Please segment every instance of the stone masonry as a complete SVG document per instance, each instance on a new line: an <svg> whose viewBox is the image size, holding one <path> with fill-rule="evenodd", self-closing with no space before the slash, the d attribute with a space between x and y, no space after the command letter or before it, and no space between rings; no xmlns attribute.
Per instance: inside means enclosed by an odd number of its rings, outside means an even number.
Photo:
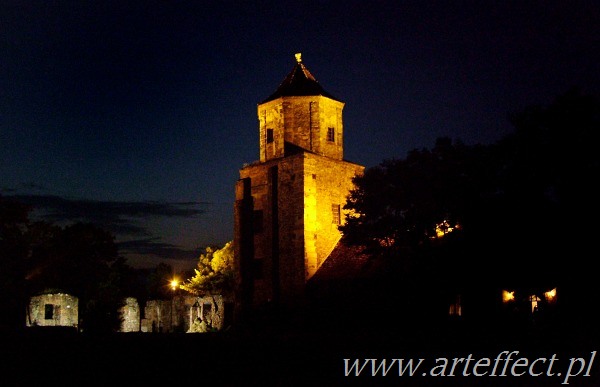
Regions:
<svg viewBox="0 0 600 387"><path fill-rule="evenodd" d="M246 309L271 304L292 306L302 301L306 284L332 252L341 237L338 226L344 223L345 216L343 208L348 194L353 187L352 177L363 173L365 167L343 160L344 131L342 113L344 104L325 91L302 63L301 56L297 54L295 67L274 93L258 105L259 139L259 161L242 167L236 189L234 241L240 299L239 308Z"/></svg>
<svg viewBox="0 0 600 387"><path fill-rule="evenodd" d="M78 298L66 293L50 293L31 297L28 309L27 308L26 327L37 326L58 326L78 328Z"/></svg>

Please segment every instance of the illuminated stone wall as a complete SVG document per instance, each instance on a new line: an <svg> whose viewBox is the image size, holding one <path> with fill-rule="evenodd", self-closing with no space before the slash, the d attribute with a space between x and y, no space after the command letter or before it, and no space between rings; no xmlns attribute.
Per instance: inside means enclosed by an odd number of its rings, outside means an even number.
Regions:
<svg viewBox="0 0 600 387"><path fill-rule="evenodd" d="M78 327L78 298L66 293L55 293L53 294L45 294L31 297L26 318L26 326L51 326Z"/></svg>
<svg viewBox="0 0 600 387"><path fill-rule="evenodd" d="M304 229L305 251L305 280L310 279L328 257L341 237L341 233L338 229L338 224L333 222L333 205L339 206L340 212L340 224L345 223L345 214L343 208L350 190L354 187L352 178L363 173L365 167L355 164L306 153L304 161Z"/></svg>
<svg viewBox="0 0 600 387"><path fill-rule="evenodd" d="M147 301L143 308L145 318L142 318L142 310L136 298L130 297L126 298L120 310L122 321L119 332L188 332L195 319L202 316L217 330L227 329L232 323L233 305L229 300L221 295L212 295L203 297L187 296L176 296L171 300L153 300ZM78 298L61 292L54 294L47 294L31 297L27 312L26 327L39 326L53 326L78 327Z"/></svg>
<svg viewBox="0 0 600 387"><path fill-rule="evenodd" d="M243 219L238 210L237 223L245 223L253 248L251 256L246 259L252 263L246 265L252 273L243 273L243 280L251 282L252 304L256 306L274 301L288 303L302 297L306 282L318 269L329 255L341 237L337 224L333 220L333 205L340 206L340 223L344 222L343 206L349 193L353 186L352 177L363 172L364 168L359 165L307 152L247 166L240 171L240 186L245 181L250 183L250 198L244 198L244 189L238 186L236 199L240 202L246 201L252 208L246 212L248 218ZM239 230L236 243L245 243Z"/></svg>
<svg viewBox="0 0 600 387"><path fill-rule="evenodd" d="M287 142L305 150L339 160L343 160L343 130L342 111L345 103L321 96L287 96L262 104L258 106L260 162L264 162L268 160L287 156L284 143ZM273 130L273 141L269 142L267 136L267 129ZM333 131L333 141L328 140L328 131L330 127Z"/></svg>
<svg viewBox="0 0 600 387"><path fill-rule="evenodd" d="M227 329L232 323L232 321L228 321L228 315L233 312L231 304L222 295L210 295L212 296L199 297L194 300L196 300L188 310L188 318L191 325L196 318L205 319L212 328L219 331ZM190 332L189 323L186 332Z"/></svg>
<svg viewBox="0 0 600 387"><path fill-rule="evenodd" d="M217 330L225 329L232 322L228 321L228 314L232 312L231 304L221 295L198 297L186 295L188 296L176 296L171 300L150 300L146 302L144 309L144 317L140 322L140 330L143 332L167 333L168 332L188 332L193 323L196 318L200 317L207 320L210 325Z"/></svg>
<svg viewBox="0 0 600 387"><path fill-rule="evenodd" d="M273 283L287 282L287 291L294 289L300 290L303 284L303 277L294 274L302 272L304 266L303 241L303 177L302 172L303 157L301 153L297 155L250 166L240 171L240 177L250 179L252 202L252 219L247 220L252 228L253 252L251 265L254 297L258 305L278 298L280 289ZM275 241L279 245L278 256L274 257L277 252L274 245ZM257 217L257 212L262 213L262 222ZM277 201L273 203L273 196L278 197Z"/></svg>
<svg viewBox="0 0 600 387"><path fill-rule="evenodd" d="M121 307L120 312L122 320L121 325L120 332L140 332L140 307L137 299L131 297L125 298L125 305Z"/></svg>
<svg viewBox="0 0 600 387"><path fill-rule="evenodd" d="M252 309L271 304L293 306L304 301L306 283L317 271L331 253L342 236L337 227L345 221L343 209L348 193L353 188L352 177L364 172L364 167L344 160L344 130L342 113L345 104L326 93L301 62L301 55L296 54L297 64L275 93L257 106L259 153L258 161L243 167L235 187L234 222L234 251L236 270L237 309L241 314L252 313Z"/></svg>

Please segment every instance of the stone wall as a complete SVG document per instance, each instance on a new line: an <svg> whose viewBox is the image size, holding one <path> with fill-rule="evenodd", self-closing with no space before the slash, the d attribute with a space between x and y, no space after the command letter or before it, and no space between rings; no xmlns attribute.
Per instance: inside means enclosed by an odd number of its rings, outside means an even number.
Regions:
<svg viewBox="0 0 600 387"><path fill-rule="evenodd" d="M214 295L202 297L187 296L176 296L171 300L149 300L143 307L144 314L142 319L142 310L136 298L130 297L126 298L120 312L122 320L119 332L189 332L196 318L203 318L216 330L228 329L233 322L230 316L234 313L233 304L221 295ZM43 326L61 326L78 328L78 298L64 293L55 293L31 297L26 318L26 327Z"/></svg>
<svg viewBox="0 0 600 387"><path fill-rule="evenodd" d="M261 162L290 155L285 153L285 142L293 144L302 149L338 160L343 160L343 125L342 114L344 103L325 97L317 95L313 96L287 96L259 105L257 113L259 122L259 158ZM334 141L328 140L328 131L330 127L334 132ZM267 130L272 130L273 138L270 143L267 139Z"/></svg>
<svg viewBox="0 0 600 387"><path fill-rule="evenodd" d="M315 274L334 248L342 236L337 226L345 222L344 205L353 186L352 177L363 173L364 166L307 152L248 166L240 170L240 181L250 182L250 191L246 192L238 187L236 197L237 202L245 201L251 208L243 220L240 211L236 212L236 230L249 229L249 236L236 235L234 243L247 243L251 237L252 252L247 259L250 263L245 266L252 272L241 275L247 281L252 281L252 304L257 306L271 302L292 303L302 297L306 282ZM335 207L339 208L339 222L334 219L333 212ZM243 195L252 196L246 199Z"/></svg>
<svg viewBox="0 0 600 387"><path fill-rule="evenodd" d="M346 213L343 208L347 200L347 196L354 187L352 178L363 173L364 167L356 164L311 154L306 154L304 161L304 237L306 249L306 265L305 280L310 279L321 266L334 249L341 236L338 226L345 223ZM334 222L334 205L339 207L339 222Z"/></svg>
<svg viewBox="0 0 600 387"><path fill-rule="evenodd" d="M221 295L198 297L185 295L187 296L176 296L170 300L151 300L147 301L144 307L144 318L137 320L138 330L130 330L130 332L137 331L153 333L188 332L196 319L200 318L204 319L216 330L226 329L232 322L227 320L228 314L233 312L232 307ZM136 324L135 320L130 320L127 326L133 328ZM131 307L126 305L125 310ZM228 312L227 308L232 308Z"/></svg>
<svg viewBox="0 0 600 387"><path fill-rule="evenodd" d="M31 297L26 318L26 327L37 326L61 326L78 328L78 298L66 293L54 293L52 294L44 294Z"/></svg>
<svg viewBox="0 0 600 387"><path fill-rule="evenodd" d="M121 325L120 332L140 332L140 307L137 299L132 297L125 298L125 305L121 307L120 311L122 320Z"/></svg>
<svg viewBox="0 0 600 387"><path fill-rule="evenodd" d="M259 161L241 168L236 190L234 237L239 292L243 303L256 307L272 303L294 305L304 297L306 283L318 270L342 237L337 227L345 221L343 207L353 186L352 177L363 173L365 167L343 160L344 127L342 113L345 103L320 95L284 96L258 105L257 112L259 127Z"/></svg>

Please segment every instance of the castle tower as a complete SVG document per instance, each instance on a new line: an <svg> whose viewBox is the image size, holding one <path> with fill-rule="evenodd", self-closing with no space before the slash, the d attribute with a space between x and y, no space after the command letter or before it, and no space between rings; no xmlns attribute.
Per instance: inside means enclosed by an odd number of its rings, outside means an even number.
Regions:
<svg viewBox="0 0 600 387"><path fill-rule="evenodd" d="M296 54L296 64L273 94L258 104L259 142L259 160L242 168L236 188L234 239L235 257L238 270L239 301L242 308L251 308L270 303L277 305L293 305L302 299L306 283L329 256L341 237L338 225L343 224L345 217L343 209L349 191L353 188L352 177L363 172L364 167L344 160L343 153L344 130L342 112L345 104L326 92L302 62L301 54Z"/></svg>

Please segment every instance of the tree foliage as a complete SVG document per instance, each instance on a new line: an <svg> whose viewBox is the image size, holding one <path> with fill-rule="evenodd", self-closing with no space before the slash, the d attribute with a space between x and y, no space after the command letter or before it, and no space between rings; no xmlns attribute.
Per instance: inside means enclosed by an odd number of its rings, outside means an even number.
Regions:
<svg viewBox="0 0 600 387"><path fill-rule="evenodd" d="M551 104L544 106L533 105L511 116L515 131L500 142L505 162L501 177L505 204L503 218L516 220L513 229L521 234L521 240L527 248L522 255L530 258L522 263L527 267L533 278L554 275L568 282L570 287L592 283L591 273L595 271L590 265L589 252L596 248L593 236L600 215L598 175L600 177L600 155L598 151L600 127L600 102L596 96L582 93L579 89L574 88L556 98Z"/></svg>
<svg viewBox="0 0 600 387"><path fill-rule="evenodd" d="M471 210L493 187L493 183L490 179L496 162L490 149L483 146L467 146L459 142L454 143L448 138L439 138L432 149L412 150L405 159L386 160L377 166L367 169L363 175L354 178L355 189L350 192L345 208L349 213L346 224L339 226L347 241L366 245L379 252L396 252L420 246L451 230L462 228L470 219Z"/></svg>
<svg viewBox="0 0 600 387"><path fill-rule="evenodd" d="M118 254L118 250L111 233L92 224L76 223L63 227L40 221L34 222L29 219L30 209L15 201L0 197L0 299L6 309L0 324L11 329L19 329L24 327L26 310L30 296L51 291L61 291L70 293L79 299L80 328L89 333L98 333L116 331L120 326L119 308L122 304L127 286L131 279L132 269Z"/></svg>
<svg viewBox="0 0 600 387"><path fill-rule="evenodd" d="M62 228L37 222L31 226L31 254L30 259L31 271L29 276L33 293L38 293L53 289L59 289L79 297L80 328L85 332L92 333L110 332L119 328L120 318L118 311L125 296L124 289L131 276L131 269L118 254L118 250L111 233L92 224L76 223Z"/></svg>
<svg viewBox="0 0 600 387"><path fill-rule="evenodd" d="M29 222L29 210L26 206L3 197L0 194L0 303L3 307L3 311L0 315L0 329L6 329L15 330L22 326L24 320L23 316L27 299L27 292L25 278L27 271L27 256L28 252L27 233Z"/></svg>
<svg viewBox="0 0 600 387"><path fill-rule="evenodd" d="M339 227L347 242L369 246L372 252L410 261L410 267L418 268L407 277L428 283L475 283L488 286L495 284L529 286L532 292L537 292L547 283L573 284L592 283L577 279L593 271L585 258L594 247L591 236L600 213L597 199L600 195L597 180L600 175L600 154L597 150L600 125L600 111L597 98L572 90L560 96L547 106L530 106L509 117L515 131L493 144L468 146L440 137L432 149L412 150L405 159L386 160L353 180L356 187L349 195L345 209L349 211L347 223ZM443 222L460 228L442 238L435 238L437 226ZM467 275L475 272L483 275Z"/></svg>
<svg viewBox="0 0 600 387"><path fill-rule="evenodd" d="M597 212L591 214L589 210L597 210L597 198L600 191L597 182L600 170L600 158L598 148L600 141L600 102L595 96L582 94L579 90L573 89L559 97L549 106L531 106L511 116L515 131L504 139L501 145L505 150L506 163L504 184L507 195L546 205L555 206L562 216L579 216L582 211L590 215L576 220L588 222L590 226L596 223L593 219Z"/></svg>
<svg viewBox="0 0 600 387"><path fill-rule="evenodd" d="M200 255L197 267L194 271L195 275L185 281L180 286L180 288L192 294L201 296L211 294L228 294L233 290L234 272L233 270L234 254L233 242L229 241L222 248L218 249L207 247L204 253Z"/></svg>
<svg viewBox="0 0 600 387"><path fill-rule="evenodd" d="M174 269L171 265L161 262L149 272L147 276L146 289L147 295L149 299L160 299L164 300L172 298L172 291L170 287L170 282L175 276Z"/></svg>

